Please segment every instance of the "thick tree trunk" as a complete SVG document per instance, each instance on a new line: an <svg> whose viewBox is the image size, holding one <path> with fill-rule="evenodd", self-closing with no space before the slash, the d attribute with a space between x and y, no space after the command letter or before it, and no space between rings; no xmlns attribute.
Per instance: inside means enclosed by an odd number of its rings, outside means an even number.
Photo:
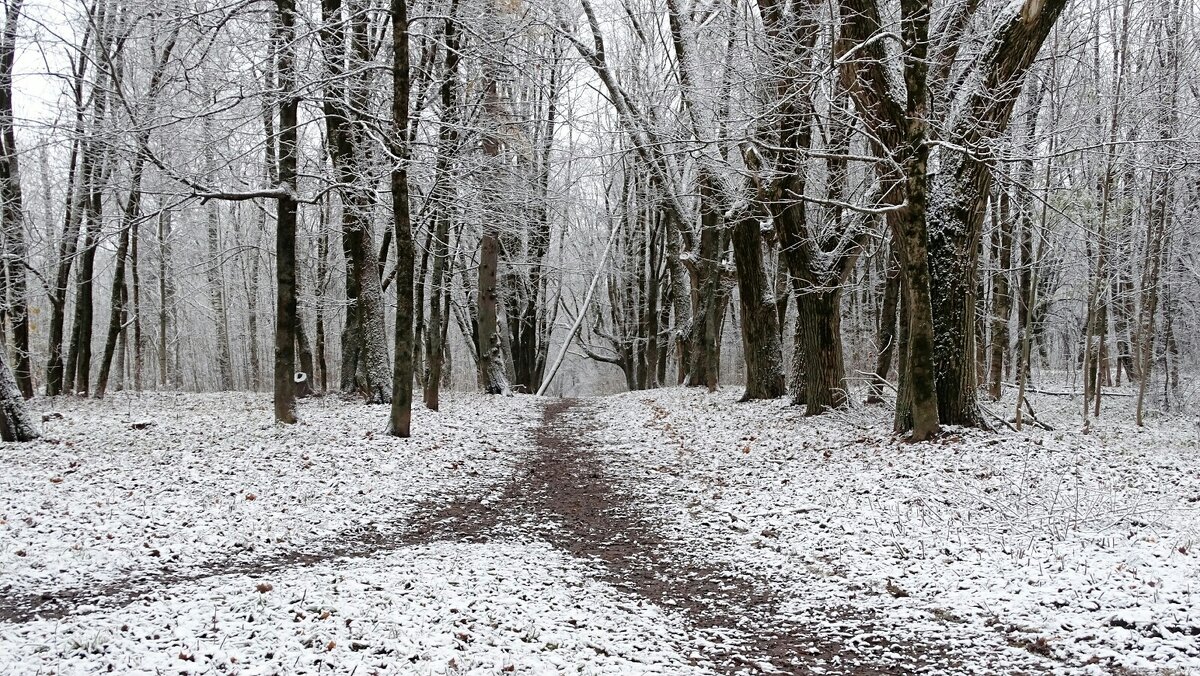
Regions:
<svg viewBox="0 0 1200 676"><path fill-rule="evenodd" d="M771 399L783 396L786 392L782 363L782 348L780 342L775 303L768 291L769 283L763 266L760 229L756 219L742 218L733 228L733 250L737 270L740 306L742 313L741 332L746 364L746 388L741 400Z"/></svg>
<svg viewBox="0 0 1200 676"><path fill-rule="evenodd" d="M980 424L974 354L977 271L984 210L992 179L992 171L984 159L959 153L942 153L940 170L929 217L931 278L936 340L937 388L939 412L942 423L974 426ZM1047 0L1036 6L1028 5L999 24L994 38L981 58L980 81L969 94L962 113L954 120L950 139L968 148L980 147L1005 133L1027 72L1065 5L1067 0Z"/></svg>
<svg viewBox="0 0 1200 676"><path fill-rule="evenodd" d="M287 193L277 198L276 259L277 292L276 297L276 325L274 371L274 411L277 422L288 424L297 422L294 383L295 349L294 329L298 312L296 292L296 246L297 204L294 196L297 186L298 121L297 117L298 101L294 66L294 50L296 11L295 0L277 0L276 43L279 49L277 62L279 91L278 180Z"/></svg>
<svg viewBox="0 0 1200 676"><path fill-rule="evenodd" d="M798 330L800 338L798 347L802 347L806 400L806 416L819 415L827 410L845 407L848 399L841 336L841 288L836 286L829 289L810 288L798 292L796 297Z"/></svg>
<svg viewBox="0 0 1200 676"><path fill-rule="evenodd" d="M898 406L895 421L897 429L904 422L911 422L913 441L926 440L940 432L941 419L935 389L934 340L935 332L929 263L934 257L927 220L929 140L929 124L926 117L930 109L927 90L929 7L914 0L901 0L902 36L914 47L906 52L904 74L907 92L904 137L908 145L903 155L905 175L903 187L907 206L889 220L902 269L907 326L903 333L907 339L906 371L903 382L905 407Z"/></svg>
<svg viewBox="0 0 1200 676"><path fill-rule="evenodd" d="M490 69L495 66L489 64L485 74L484 105L489 119L483 141L483 150L488 186L485 192L489 213L485 214L479 248L480 252L476 290L476 315L475 338L477 349L478 379L481 389L490 394L510 394L510 388L506 370L504 348L499 326L497 285L500 257L500 244L496 221L500 212L501 152L500 127L502 119L501 102L496 75Z"/></svg>
<svg viewBox="0 0 1200 676"><path fill-rule="evenodd" d="M413 332L413 272L415 255L410 213L408 175L409 141L407 137L409 116L409 30L406 0L391 0L391 20L393 35L392 130L393 153L397 158L390 174L396 250L396 293L395 357L393 373L393 387L388 432L397 437L409 437L411 433L411 409L413 382L413 343L416 338Z"/></svg>
<svg viewBox="0 0 1200 676"><path fill-rule="evenodd" d="M720 227L721 216L712 202L712 189L701 182L701 202L706 205L702 210L700 244L698 259L691 261L692 281L691 307L692 323L690 329L688 350L690 357L687 380L688 387L704 386L710 391L715 391L718 385L719 363L720 282L720 269L719 262L724 250Z"/></svg>
<svg viewBox="0 0 1200 676"><path fill-rule="evenodd" d="M340 183L345 187L341 190L343 244L347 268L347 319L342 338L343 354L342 389L361 392L369 403L381 404L390 402L392 389L386 334L383 293L371 221L374 200L370 186L365 184L370 143L365 116L370 100L367 63L370 59L366 10L355 2L350 2L349 17L343 17L342 0L323 0L320 36L328 74L323 108L326 126L326 144Z"/></svg>
<svg viewBox="0 0 1200 676"><path fill-rule="evenodd" d="M485 224L480 244L480 261L478 273L477 300L478 315L476 337L479 348L479 381L482 389L489 394L507 394L509 389L497 317L497 270L499 263L499 246L498 235L491 226Z"/></svg>
<svg viewBox="0 0 1200 676"><path fill-rule="evenodd" d="M26 257L24 210L13 109L13 72L16 44L16 33L23 0L9 0L0 45L0 217L4 240L4 273L7 283L7 299L2 299L7 309L12 335L10 346L15 357L14 377L19 390L24 399L34 395L31 360L29 350L29 324L26 279Z"/></svg>
<svg viewBox="0 0 1200 676"><path fill-rule="evenodd" d="M0 440L7 442L22 442L33 441L41 436L33 416L28 409L8 363L4 350L0 350Z"/></svg>

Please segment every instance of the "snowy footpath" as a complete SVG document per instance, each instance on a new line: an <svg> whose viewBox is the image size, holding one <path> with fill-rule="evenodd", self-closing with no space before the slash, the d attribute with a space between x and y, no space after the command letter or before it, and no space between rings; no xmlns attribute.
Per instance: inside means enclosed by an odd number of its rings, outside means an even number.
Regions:
<svg viewBox="0 0 1200 676"><path fill-rule="evenodd" d="M382 434L387 410L331 397L305 401L296 427L276 427L266 396L119 394L102 401L38 400L46 438L33 444L0 446L0 674L646 674L1081 674L1200 673L1200 527L1200 450L1193 426L1164 424L1139 434L1121 420L1103 420L1088 436L1070 429L993 433L958 430L930 444L907 444L890 435L886 411L867 408L810 419L784 402L736 403L736 393L668 389L586 401L452 394L439 413L414 410L416 438L401 441Z"/></svg>

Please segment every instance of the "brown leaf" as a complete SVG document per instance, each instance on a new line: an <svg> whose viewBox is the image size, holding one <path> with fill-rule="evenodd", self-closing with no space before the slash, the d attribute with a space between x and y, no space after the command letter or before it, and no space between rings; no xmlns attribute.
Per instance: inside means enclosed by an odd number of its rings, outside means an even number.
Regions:
<svg viewBox="0 0 1200 676"><path fill-rule="evenodd" d="M260 582L256 587L257 591L262 594L272 591L273 587L272 583L266 582Z"/></svg>

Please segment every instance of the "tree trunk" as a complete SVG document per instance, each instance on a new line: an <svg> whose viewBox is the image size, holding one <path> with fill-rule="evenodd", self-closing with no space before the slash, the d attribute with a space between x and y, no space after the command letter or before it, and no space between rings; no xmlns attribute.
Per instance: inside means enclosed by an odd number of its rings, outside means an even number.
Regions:
<svg viewBox="0 0 1200 676"><path fill-rule="evenodd" d="M845 407L847 400L847 393L841 336L841 288L836 286L829 289L808 288L798 292L796 297L798 330L800 338L798 346L802 349L804 370L807 416L819 415L827 410Z"/></svg>
<svg viewBox="0 0 1200 676"><path fill-rule="evenodd" d="M294 390L296 398L308 398L312 392L312 387L315 377L314 354L304 321L302 312L298 309L295 318L294 332L296 340L296 353L299 366L298 373L294 378L295 385ZM294 294L299 298L302 293L298 275Z"/></svg>
<svg viewBox="0 0 1200 676"><path fill-rule="evenodd" d="M771 399L783 396L786 392L782 363L782 348L780 342L775 303L768 290L769 284L763 265L758 221L751 218L742 218L733 227L733 248L738 277L739 296L742 318L742 341L746 364L746 388L741 400Z"/></svg>
<svg viewBox="0 0 1200 676"><path fill-rule="evenodd" d="M217 344L218 389L222 391L230 391L234 389L231 351L221 258L223 254L220 243L219 218L219 203L212 203L208 208L206 220L207 248L208 262L206 269L210 304L214 313ZM209 160L211 165L211 154Z"/></svg>
<svg viewBox="0 0 1200 676"><path fill-rule="evenodd" d="M981 158L960 153L943 153L929 217L931 290L934 312L936 379L940 420L944 423L973 426L980 423L976 394L975 348L976 278L984 210L992 179L991 167ZM1046 0L1036 7L1025 5L1032 15L1017 11L998 25L997 33L981 59L983 73L953 124L950 138L967 148L976 148L1004 135L1027 71L1066 4L1066 0Z"/></svg>
<svg viewBox="0 0 1200 676"><path fill-rule="evenodd" d="M140 256L140 227L141 219L136 219L131 226L131 246L130 259L132 282L132 314L134 359L133 360L133 381L135 390L139 391L143 389L144 351L141 316L141 297Z"/></svg>
<svg viewBox="0 0 1200 676"><path fill-rule="evenodd" d="M139 215L141 167L135 167L130 197L124 212L123 222L120 231L114 264L114 274L110 299L110 315L108 329L95 391L95 398L101 398L106 394L111 367L118 339L123 329L123 322L128 294L125 279L130 236L130 227L133 219Z"/></svg>
<svg viewBox="0 0 1200 676"><path fill-rule="evenodd" d="M169 321L174 318L174 297L173 272L170 265L171 251L171 211L164 210L159 214L158 223L159 265L158 276L160 304L159 308L158 337L159 347L158 354L160 387L167 387L172 383L170 369L170 353L169 346L175 339L170 333Z"/></svg>
<svg viewBox="0 0 1200 676"><path fill-rule="evenodd" d="M326 284L328 273L329 240L328 231L328 220L327 216L328 204L327 200L322 200L319 207L320 213L320 230L318 235L317 268L317 278L314 286L315 306L315 349L316 367L319 371L318 385L321 393L328 392L328 366L326 350L325 304Z"/></svg>
<svg viewBox="0 0 1200 676"><path fill-rule="evenodd" d="M33 416L29 411L11 370L4 350L0 350L0 440L7 442L22 442L33 441L41 436Z"/></svg>
<svg viewBox="0 0 1200 676"><path fill-rule="evenodd" d="M691 358L688 371L687 386L705 386L710 392L717 390L719 366L720 276L719 262L724 250L721 234L721 214L717 211L711 186L702 179L700 188L702 205L700 246L697 260L691 261L689 266L692 274L691 316L692 322L690 330L688 351Z"/></svg>
<svg viewBox="0 0 1200 676"><path fill-rule="evenodd" d="M73 74L73 84L75 117L70 157L67 170L67 181L62 237L59 243L54 285L50 291L51 317L49 328L46 373L46 394L51 397L61 394L71 386L64 384L63 338L71 269L77 252L82 212L82 184L89 184L95 166L93 146L84 140L85 110L83 81L89 59L80 59ZM87 23L81 49L85 53L93 32L93 23ZM93 106L102 112L105 99L103 92L98 90L93 99Z"/></svg>
<svg viewBox="0 0 1200 676"><path fill-rule="evenodd" d="M882 395L891 366L893 355L896 351L897 321L901 281L898 261L894 253L889 255L885 273L884 290L877 325L877 348L876 365L869 388L866 403L871 404L883 403Z"/></svg>
<svg viewBox="0 0 1200 676"><path fill-rule="evenodd" d="M15 132L12 83L16 44L16 33L23 0L9 0L0 45L0 217L4 239L4 274L7 279L7 299L1 299L6 302L12 334L10 346L15 356L15 367L13 371L18 389L24 398L31 398L34 394L29 344L29 324L26 282L26 257L24 208Z"/></svg>
<svg viewBox="0 0 1200 676"><path fill-rule="evenodd" d="M489 394L507 394L509 390L497 318L497 270L499 263L499 245L497 233L486 223L480 246L480 261L478 275L477 298L478 316L476 337L479 348L479 379L482 389Z"/></svg>
<svg viewBox="0 0 1200 676"><path fill-rule="evenodd" d="M516 330L512 335L515 382L529 392L533 392L540 386L545 365L545 350L542 343L548 339L544 316L548 309L544 307L546 278L545 259L549 249L551 236L550 217L550 184L553 141L556 128L559 66L557 61L550 66L549 80L546 86L546 117L544 126L539 123L536 132L541 139L536 168L535 206L527 253L528 281L523 293L518 299Z"/></svg>
<svg viewBox="0 0 1200 676"><path fill-rule="evenodd" d="M295 198L297 183L298 122L297 118L298 100L294 67L294 50L296 11L295 0L276 0L277 20L275 41L278 47L277 69L279 90L278 179L286 193L277 198L276 259L277 292L276 297L276 325L274 371L274 411L277 422L288 424L297 422L294 385L295 343L294 329L298 312L295 284L296 276L296 238L297 204Z"/></svg>
<svg viewBox="0 0 1200 676"><path fill-rule="evenodd" d="M96 170L87 187L85 214L87 225L76 274L75 308L71 342L66 366L65 381L72 384L73 393L87 395L90 385L90 377L93 310L93 282L95 257L103 219L102 204L102 187L106 177L95 173L107 173Z"/></svg>
<svg viewBox="0 0 1200 676"><path fill-rule="evenodd" d="M114 274L111 292L109 325L95 394L98 399L105 395L117 341L124 334L129 294L125 277L132 227L141 214L142 181L145 164L150 158L148 147L151 131L149 126L145 126L137 135L135 145L137 153L131 168L130 190L122 215L119 237L114 266ZM149 81L148 98L152 105L160 91L162 78L174 47L176 33L172 33L162 50L157 56ZM83 375L86 379L87 371L83 370Z"/></svg>
<svg viewBox="0 0 1200 676"><path fill-rule="evenodd" d="M406 0L391 0L391 20L393 35L392 130L393 153L397 158L390 173L396 249L396 293L395 357L393 373L393 386L388 432L394 436L409 437L411 433L411 409L413 382L413 287L414 249L410 215L408 175L409 141L407 137L409 116L409 30Z"/></svg>
<svg viewBox="0 0 1200 676"><path fill-rule="evenodd" d="M1013 241L1013 230L1012 217L1007 190L1003 188L997 192L998 199L994 207L994 226L992 236L992 252L996 267L992 277L992 294L993 302L991 328L989 372L987 380L989 395L993 402L1001 398L1005 355L1008 351L1010 338L1009 327L1012 306L1009 278L1012 263Z"/></svg>
<svg viewBox="0 0 1200 676"><path fill-rule="evenodd" d="M383 293L371 222L374 197L365 177L370 146L365 117L369 102L368 63L370 59L367 31L367 13L355 2L350 3L348 18L343 18L342 0L323 0L320 36L328 73L323 103L328 151L341 185L343 247L347 266L347 322L342 336L343 352L342 389L362 392L368 403L381 404L390 402L392 391L385 326Z"/></svg>
<svg viewBox="0 0 1200 676"><path fill-rule="evenodd" d="M448 295L449 249L450 226L453 214L452 199L454 191L450 174L451 154L458 144L457 103L459 48L457 18L457 0L452 0L444 30L445 52L442 83L440 88L441 118L438 135L437 157L435 164L434 186L431 191L433 230L431 250L433 268L430 291L430 312L426 343L428 366L423 395L426 408L435 411L439 409L440 391L446 352L444 340L447 333L449 318L443 311L442 299Z"/></svg>
<svg viewBox="0 0 1200 676"><path fill-rule="evenodd" d="M485 74L484 105L490 118L483 142L484 161L487 165L489 187L486 200L493 211L483 217L482 231L476 293L477 316L475 338L478 348L478 377L481 388L489 394L506 394L510 392L497 313L498 309L497 284L500 248L496 219L501 187L497 184L502 178L500 163L501 142L499 137L501 121L500 96L495 74L489 71Z"/></svg>

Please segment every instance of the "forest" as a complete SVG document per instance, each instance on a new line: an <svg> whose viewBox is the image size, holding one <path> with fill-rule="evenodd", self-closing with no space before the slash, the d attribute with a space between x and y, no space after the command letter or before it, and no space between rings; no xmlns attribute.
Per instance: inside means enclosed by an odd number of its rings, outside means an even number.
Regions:
<svg viewBox="0 0 1200 676"><path fill-rule="evenodd" d="M720 543L704 539L698 560L638 559L659 545L659 520L683 523L745 488L736 506L710 512L795 572L836 507L863 510L837 527L877 537L902 560L986 550L999 557L970 580L994 580L1011 566L1060 566L1073 546L1076 597L1104 596L1063 642L1061 616L994 614L1003 631L963 618L979 660L999 631L1013 661L971 663L931 638L901 638L906 626L851 616L874 665L849 659L847 636L830 638L772 615L796 590L764 598L742 589L740 614L761 619L739 653L666 646L646 659L674 673L807 672L783 635L804 636L826 673L1034 673L1049 655L1064 669L1099 663L1129 671L1199 667L1197 613L1180 600L1197 565L1196 451L1200 432L1200 12L1182 0L4 0L0 61L0 433L5 482L0 527L28 529L0 548L0 568L26 581L0 588L0 646L31 647L1 630L69 616L79 597L125 609L137 599L108 584L196 582L192 569L253 576L442 543L492 543L508 512L576 524L568 534L537 532L545 553L478 551L478 558L554 560L552 578L570 577L579 556L606 561L605 585L645 564L653 577L681 564L692 582L635 583L641 597L684 618L625 617L634 632L703 632L728 625L698 582L755 564L748 549L724 569L702 562ZM337 531L332 540L306 540L246 487L220 517L154 497L136 518L116 494L177 464L214 500L228 500L210 463L227 462L258 482L309 485L293 464L328 464L333 490L381 491L376 511L335 510L314 493L298 499ZM93 502L134 531L179 509L209 524L177 550L129 535L170 562L105 572L104 557L73 564L26 559L52 489L73 514ZM885 575L867 562L823 564L848 576L861 564L887 603L934 602L940 574L899 563ZM1086 566L1151 545L1161 552L1109 562L1158 590L1115 602ZM209 561L251 526L219 524L236 509L269 544L253 565ZM456 656L425 647L452 670L550 668L535 659L488 662L464 639ZM609 505L652 494L665 485L663 514L598 518ZM439 549L409 570L440 599L446 579L421 577L459 554ZM98 473L82 494L58 484L83 465ZM619 534L635 553L575 548ZM522 565L480 595L513 593ZM562 664L637 671L573 653ZM625 653L570 634L604 660ZM873 451L889 469L852 465ZM388 509L407 513L364 535ZM609 477L570 487L568 476ZM901 487L877 499L874 484ZM397 573L382 563L374 584Z"/></svg>
<svg viewBox="0 0 1200 676"><path fill-rule="evenodd" d="M1082 426L1109 406L1135 406L1138 418L1183 406L1196 351L1195 153L1194 7L1182 2L798 2L647 4L427 2L413 7L345 0L310 7L252 1L226 6L95 2L24 6L10 1L0 53L6 367L20 396L91 395L122 389L273 390L278 421L294 420L294 398L334 391L391 406L391 432L406 437L413 395L436 411L443 386L497 393L546 391L564 362L575 391L743 385L745 400L788 396L811 416L863 400L895 402L895 429L925 440L945 425L996 426L1036 414L987 408L1006 391L1069 383L1082 393ZM6 438L25 436L10 385ZM1121 383L1135 383L1133 400L1103 401Z"/></svg>

